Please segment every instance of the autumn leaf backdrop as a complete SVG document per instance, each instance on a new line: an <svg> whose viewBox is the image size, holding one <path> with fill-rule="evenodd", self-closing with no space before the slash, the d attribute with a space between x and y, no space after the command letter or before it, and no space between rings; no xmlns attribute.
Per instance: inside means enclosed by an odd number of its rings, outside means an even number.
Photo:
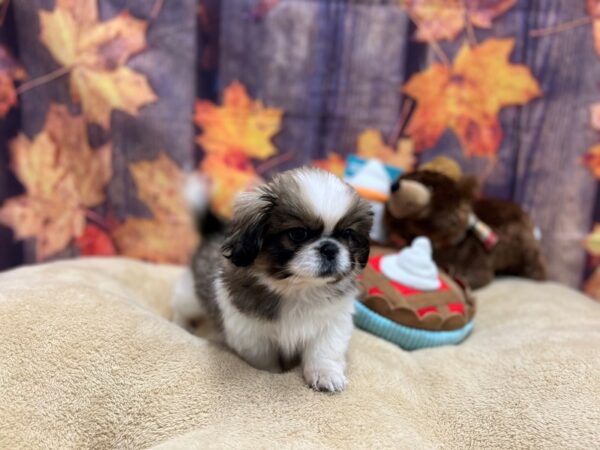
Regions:
<svg viewBox="0 0 600 450"><path fill-rule="evenodd" d="M0 24L0 269L28 262L83 255L122 255L156 262L183 263L196 240L180 194L185 172L201 171L211 179L214 192L211 205L218 214L228 218L235 194L271 177L275 172L308 163L342 175L347 154L378 159L404 170L444 153L483 180L486 194L516 200L530 212L541 230L553 277L600 297L600 202L597 198L600 169L600 6L596 0L234 0L128 0L4 0Z"/></svg>

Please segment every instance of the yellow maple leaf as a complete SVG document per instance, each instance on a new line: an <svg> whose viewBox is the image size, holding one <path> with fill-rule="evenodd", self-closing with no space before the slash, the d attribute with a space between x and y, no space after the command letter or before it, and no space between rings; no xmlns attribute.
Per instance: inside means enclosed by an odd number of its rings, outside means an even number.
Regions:
<svg viewBox="0 0 600 450"><path fill-rule="evenodd" d="M19 180L25 187L26 194L8 199L0 210L0 222L12 228L16 239L36 237L36 254L38 260L42 260L65 248L73 237L79 236L83 231L85 224L85 212L81 207L81 200L78 194L74 177L61 162L58 148L47 132L43 131L37 135L32 142L22 134L11 142L12 169Z"/></svg>
<svg viewBox="0 0 600 450"><path fill-rule="evenodd" d="M120 254L131 257L144 259L150 261L172 263L185 263L196 242L196 238L185 201L182 195L184 179L184 174L174 162L162 152L157 159L150 161L142 161L130 164L129 168L137 188L139 198L145 203L152 213L153 219L129 217L112 231L112 236Z"/></svg>
<svg viewBox="0 0 600 450"><path fill-rule="evenodd" d="M542 93L528 66L509 63L509 57L514 47L515 39L490 39L472 48L465 44L460 49L451 67L436 63L424 71L414 75L403 87L403 92L417 100L417 107L407 129L407 134L412 137L417 151L434 146L446 128L452 129L457 136L466 155L494 157L502 140L503 135L497 115L503 107L513 105L523 105Z"/></svg>
<svg viewBox="0 0 600 450"><path fill-rule="evenodd" d="M197 241L195 236L191 232L191 226L169 222L163 222L152 219L138 218L128 218L125 222L112 231L112 237L118 249L120 254L133 258L162 263L181 264L187 263L190 253Z"/></svg>
<svg viewBox="0 0 600 450"><path fill-rule="evenodd" d="M270 140L279 132L283 113L281 109L264 107L261 101L253 101L242 84L236 81L225 89L223 105L218 106L206 101L197 102L195 114L195 123L202 128L202 133L197 140L207 154L225 155L232 154L247 158L253 158L263 160L276 154L277 150Z"/></svg>
<svg viewBox="0 0 600 450"><path fill-rule="evenodd" d="M593 229L591 233L586 237L584 243L584 247L589 254L596 257L600 257L600 224L596 224Z"/></svg>
<svg viewBox="0 0 600 450"><path fill-rule="evenodd" d="M380 131L373 129L368 129L359 134L357 145L357 155L365 159L374 158L378 159L386 164L392 166L408 171L413 169L416 162L416 158L414 154L414 147L411 139L404 138L400 139L395 150L391 147L387 146L384 142Z"/></svg>
<svg viewBox="0 0 600 450"><path fill-rule="evenodd" d="M200 170L206 174L211 180L213 193L211 201L211 207L216 213L224 218L231 218L233 205L236 195L240 192L248 190L263 182L262 178L257 174L251 165L242 166L242 167L229 164L227 160L219 155L208 154L203 160L200 166Z"/></svg>
<svg viewBox="0 0 600 450"><path fill-rule="evenodd" d="M405 0L400 3L407 11L412 20L417 24L416 39L422 41L443 40L441 39L452 40L465 28L468 19L473 26L483 28L490 28L494 19L507 11L515 5L516 0Z"/></svg>
<svg viewBox="0 0 600 450"><path fill-rule="evenodd" d="M60 163L73 175L76 187L82 204L87 207L96 206L104 201L105 197L104 188L110 180L112 174L111 153L111 147L109 143L94 151L89 145L85 120L80 116L74 116L69 113L67 108L63 105L51 104L46 119L45 129L59 149Z"/></svg>
<svg viewBox="0 0 600 450"><path fill-rule="evenodd" d="M182 195L183 179L184 175L179 167L165 154L161 153L157 159L150 161L142 161L130 164L129 168L137 187L139 197L150 209L155 219L163 221L182 221L187 223L189 215L185 201Z"/></svg>
<svg viewBox="0 0 600 450"><path fill-rule="evenodd" d="M326 170L336 175L341 178L343 177L346 165L345 159L337 153L333 152L329 153L326 159L314 160L312 163L313 166Z"/></svg>
<svg viewBox="0 0 600 450"><path fill-rule="evenodd" d="M131 56L145 49L145 34L147 23L132 17L126 12L122 12L115 17L105 22L99 22L97 0L57 0L55 9L51 11L40 10L40 40L47 47L58 62L70 71L70 90L73 100L81 103L84 114L91 122L97 123L105 128L109 128L111 109L119 109L136 116L141 107L153 102L157 99L145 76L123 65Z"/></svg>

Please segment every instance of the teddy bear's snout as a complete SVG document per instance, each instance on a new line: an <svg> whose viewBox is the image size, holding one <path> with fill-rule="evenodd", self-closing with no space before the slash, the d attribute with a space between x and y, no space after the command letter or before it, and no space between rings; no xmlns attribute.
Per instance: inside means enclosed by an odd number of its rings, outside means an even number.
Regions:
<svg viewBox="0 0 600 450"><path fill-rule="evenodd" d="M391 194L387 204L388 209L391 215L398 219L406 218L413 215L420 215L427 207L430 204L432 193L424 184L414 180L399 180L391 186Z"/></svg>

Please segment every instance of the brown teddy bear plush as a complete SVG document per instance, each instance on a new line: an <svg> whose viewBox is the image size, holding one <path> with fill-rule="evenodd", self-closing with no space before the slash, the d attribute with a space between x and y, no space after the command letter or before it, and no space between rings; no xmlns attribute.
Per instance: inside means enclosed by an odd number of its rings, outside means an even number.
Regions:
<svg viewBox="0 0 600 450"><path fill-rule="evenodd" d="M474 177L464 176L456 162L446 157L439 157L420 167L417 171L403 175L392 185L391 194L386 206L384 221L391 240L395 245L404 246L420 235L428 237L432 241L435 262L453 276L465 281L475 290L491 282L496 274L521 276L537 280L546 279L546 266L533 225L527 214L516 203L495 199L478 199L478 182Z"/></svg>

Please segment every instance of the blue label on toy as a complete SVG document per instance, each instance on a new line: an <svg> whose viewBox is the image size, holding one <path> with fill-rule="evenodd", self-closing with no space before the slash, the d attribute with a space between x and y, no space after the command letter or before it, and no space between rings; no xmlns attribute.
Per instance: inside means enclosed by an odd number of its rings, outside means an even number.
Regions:
<svg viewBox="0 0 600 450"><path fill-rule="evenodd" d="M344 175L344 179L347 179L355 175L368 161L355 155L348 155L346 161L346 165ZM403 170L389 165L385 165L385 168L388 173L391 180L396 180L403 172Z"/></svg>

